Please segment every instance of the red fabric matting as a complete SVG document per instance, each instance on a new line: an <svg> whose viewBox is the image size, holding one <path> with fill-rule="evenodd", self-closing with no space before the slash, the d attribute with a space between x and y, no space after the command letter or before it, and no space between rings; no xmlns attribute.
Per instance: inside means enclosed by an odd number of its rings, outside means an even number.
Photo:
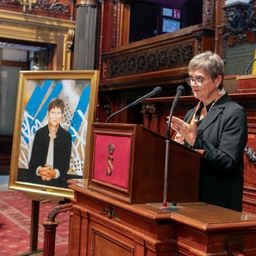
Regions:
<svg viewBox="0 0 256 256"><path fill-rule="evenodd" d="M129 181L129 169L131 145L131 136L119 136L111 135L97 134L96 139L95 151L94 168L94 179L101 181L127 189ZM113 161L113 172L110 176L106 175L107 161L109 154L108 150L108 146L111 142L114 146Z"/></svg>

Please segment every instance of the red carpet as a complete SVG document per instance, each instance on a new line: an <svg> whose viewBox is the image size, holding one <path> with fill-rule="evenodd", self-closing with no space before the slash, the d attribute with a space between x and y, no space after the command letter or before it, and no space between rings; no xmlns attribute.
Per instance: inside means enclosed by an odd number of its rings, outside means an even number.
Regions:
<svg viewBox="0 0 256 256"><path fill-rule="evenodd" d="M13 256L17 254L22 253L29 252L30 240L31 211L31 200L26 198L22 192L18 191L9 191L5 192L0 192L0 256ZM56 256L67 256L68 242L69 218L69 212L65 213L60 213L56 218L59 224L57 228L56 234L55 253ZM56 205L50 203L44 204L40 203L39 227L38 238L38 249L43 248L43 244L44 232L42 224L46 219L48 214Z"/></svg>

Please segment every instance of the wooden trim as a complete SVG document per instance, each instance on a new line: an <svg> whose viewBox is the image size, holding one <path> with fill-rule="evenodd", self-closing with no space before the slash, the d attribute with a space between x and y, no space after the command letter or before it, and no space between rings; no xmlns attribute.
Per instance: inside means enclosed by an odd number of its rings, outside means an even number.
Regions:
<svg viewBox="0 0 256 256"><path fill-rule="evenodd" d="M29 63L25 62L12 61L4 60L0 59L0 66L8 66L21 67L23 70L28 69L28 64Z"/></svg>

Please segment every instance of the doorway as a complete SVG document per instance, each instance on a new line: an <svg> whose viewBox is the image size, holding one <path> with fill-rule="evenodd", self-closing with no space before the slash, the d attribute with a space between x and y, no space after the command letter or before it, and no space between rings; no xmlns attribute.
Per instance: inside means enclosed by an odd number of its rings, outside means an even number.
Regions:
<svg viewBox="0 0 256 256"><path fill-rule="evenodd" d="M0 175L9 175L11 156L13 135L14 131L15 116L16 110L16 101L19 82L19 74L21 70L36 70L35 68L45 69L46 67L44 60L42 65L42 53L46 54L46 48L44 47L32 46L17 44L17 42L11 43L2 41L0 44ZM38 56L40 56L40 63L38 60Z"/></svg>

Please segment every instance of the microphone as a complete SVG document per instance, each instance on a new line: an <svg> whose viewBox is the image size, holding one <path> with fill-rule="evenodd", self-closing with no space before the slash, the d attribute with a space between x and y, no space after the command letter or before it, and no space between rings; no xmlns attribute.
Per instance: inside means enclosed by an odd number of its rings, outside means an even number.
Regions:
<svg viewBox="0 0 256 256"><path fill-rule="evenodd" d="M170 110L169 118L168 120L166 132L166 139L169 140L170 140L170 126L171 120L174 110L175 109L178 102L178 100L184 90L184 87L181 85L179 85L176 90L176 94Z"/></svg>
<svg viewBox="0 0 256 256"><path fill-rule="evenodd" d="M162 88L158 86L159 87L153 88L155 89L151 92L145 95L131 103L125 107L115 112L107 118L106 123L108 123L110 119L114 116L127 109L134 106L135 105L152 96L156 94L160 94L162 92Z"/></svg>

